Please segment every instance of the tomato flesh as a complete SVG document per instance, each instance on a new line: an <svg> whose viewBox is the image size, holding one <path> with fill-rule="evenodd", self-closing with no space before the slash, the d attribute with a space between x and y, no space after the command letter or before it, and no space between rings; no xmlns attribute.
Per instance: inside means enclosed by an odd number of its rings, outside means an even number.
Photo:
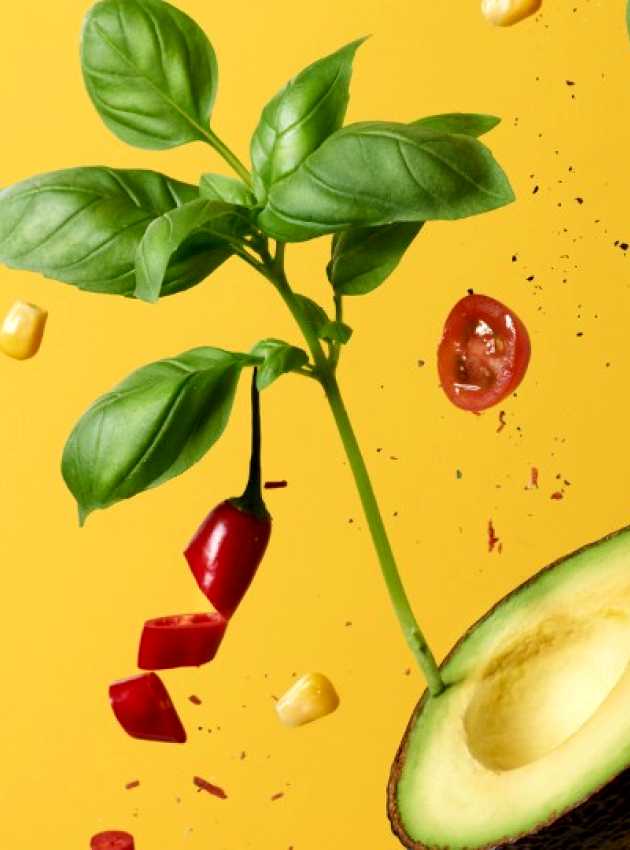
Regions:
<svg viewBox="0 0 630 850"><path fill-rule="evenodd" d="M449 400L459 408L474 412L480 412L500 402L515 390L522 380L528 367L531 349L529 336L524 324L513 311L499 301L484 295L474 294L465 297L458 302L447 317L438 351L438 369L441 385Z"/></svg>
<svg viewBox="0 0 630 850"><path fill-rule="evenodd" d="M120 831L107 831L93 836L90 843L91 850L134 850L134 838L128 833Z"/></svg>

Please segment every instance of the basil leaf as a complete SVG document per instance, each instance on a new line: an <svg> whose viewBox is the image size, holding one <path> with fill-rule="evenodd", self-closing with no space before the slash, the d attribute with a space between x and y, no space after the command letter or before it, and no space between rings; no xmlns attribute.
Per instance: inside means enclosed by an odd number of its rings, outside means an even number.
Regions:
<svg viewBox="0 0 630 850"><path fill-rule="evenodd" d="M425 117L413 122L409 126L422 128L439 133L460 134L478 137L490 131L500 123L501 119L491 115L468 113L446 113L437 115Z"/></svg>
<svg viewBox="0 0 630 850"><path fill-rule="evenodd" d="M63 170L32 178L0 192L0 261L9 267L33 271L88 291L132 296L135 286L135 255L144 233L151 222L166 213L199 197L196 187L174 180L152 171L124 170L91 167ZM187 246L174 258L166 276L165 294L179 291L197 283L212 269L216 261L216 240L205 237Z"/></svg>
<svg viewBox="0 0 630 850"><path fill-rule="evenodd" d="M337 234L333 238L332 257L327 269L329 279L337 293L344 295L360 295L368 293L382 284L397 267L406 251L415 238L422 226L422 222L403 222L389 225L352 228Z"/></svg>
<svg viewBox="0 0 630 850"><path fill-rule="evenodd" d="M301 241L354 226L386 224L403 221L448 220L463 218L497 208L513 200L514 196L506 176L487 148L476 139L462 135L436 134L424 129L396 123L374 122L351 125L333 134L291 175L273 186L265 208L258 217L259 226L271 237L284 241Z"/></svg>
<svg viewBox="0 0 630 850"><path fill-rule="evenodd" d="M81 522L94 510L105 508L164 482L180 474L198 461L223 433L229 418L236 386L241 369L252 362L251 357L211 348L198 348L175 357L150 364L134 372L112 391L101 397L82 417L71 434L63 453L62 472L67 485L77 500Z"/></svg>
<svg viewBox="0 0 630 850"><path fill-rule="evenodd" d="M234 178L221 175L208 173L202 176L200 184L200 193L201 197L211 200L219 201L240 206L249 207L254 206L256 200L252 192L240 181Z"/></svg>
<svg viewBox="0 0 630 850"><path fill-rule="evenodd" d="M195 233L204 234L207 240L215 240L215 269L233 253L229 241L237 238L243 229L244 222L234 206L219 202L198 199L171 210L150 224L138 248L136 259L136 297L152 303L159 299L170 263L177 250Z"/></svg>
<svg viewBox="0 0 630 850"><path fill-rule="evenodd" d="M260 200L264 200L267 188L292 172L332 133L342 126L349 99L349 91L354 55L364 39L360 39L347 45L336 52L317 61L302 71L288 83L265 107L251 143L251 156L255 174L255 183Z"/></svg>
<svg viewBox="0 0 630 850"><path fill-rule="evenodd" d="M162 0L101 0L87 13L82 36L81 59L86 88L99 114L109 129L123 141L140 148L160 150L207 138L209 121L216 94L218 75L217 62L212 46L199 26L185 14Z"/></svg>
<svg viewBox="0 0 630 850"><path fill-rule="evenodd" d="M329 324L329 319L324 309L314 301L306 296L299 294L295 294L295 297L298 301L303 311L313 327L318 337L321 338L321 333L324 327Z"/></svg>
<svg viewBox="0 0 630 850"><path fill-rule="evenodd" d="M265 358L258 368L257 381L257 387L259 391L264 390L282 375L299 369L308 363L308 355L304 350L277 339L266 339L257 344L252 351L252 355Z"/></svg>
<svg viewBox="0 0 630 850"><path fill-rule="evenodd" d="M335 342L343 345L349 342L353 334L353 329L345 323L340 321L328 321L321 330L320 338L330 342Z"/></svg>

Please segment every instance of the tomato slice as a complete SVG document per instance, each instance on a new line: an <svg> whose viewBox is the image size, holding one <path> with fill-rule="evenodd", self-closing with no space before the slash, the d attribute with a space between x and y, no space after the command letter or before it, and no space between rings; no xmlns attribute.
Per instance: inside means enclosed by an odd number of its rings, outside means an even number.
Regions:
<svg viewBox="0 0 630 850"><path fill-rule="evenodd" d="M531 349L529 336L524 324L513 311L499 301L485 295L471 294L460 300L451 311L446 321L438 351L438 369L441 385L449 400L459 408L474 412L480 412L500 402L517 388L524 376L529 364Z"/></svg>
<svg viewBox="0 0 630 850"><path fill-rule="evenodd" d="M128 833L120 831L106 831L93 836L90 843L91 850L134 850L134 838Z"/></svg>

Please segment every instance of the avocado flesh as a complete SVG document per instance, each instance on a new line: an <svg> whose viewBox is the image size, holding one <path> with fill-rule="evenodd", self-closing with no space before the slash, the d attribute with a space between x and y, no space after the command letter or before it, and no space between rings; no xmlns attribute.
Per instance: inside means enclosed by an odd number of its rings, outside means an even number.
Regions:
<svg viewBox="0 0 630 850"><path fill-rule="evenodd" d="M556 562L504 599L463 637L441 667L447 688L437 699L424 696L413 715L393 767L389 789L389 815L394 829L406 847L433 850L474 850L514 843L523 850L566 848L572 850L618 850L630 848L630 770L630 711L630 529L623 530Z"/></svg>

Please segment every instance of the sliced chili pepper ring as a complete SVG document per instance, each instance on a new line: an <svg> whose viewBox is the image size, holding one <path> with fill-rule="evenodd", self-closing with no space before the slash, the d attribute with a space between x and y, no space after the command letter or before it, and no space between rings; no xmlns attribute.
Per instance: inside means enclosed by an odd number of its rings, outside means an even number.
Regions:
<svg viewBox="0 0 630 850"><path fill-rule="evenodd" d="M156 670L201 665L209 662L215 657L224 636L228 622L220 614L201 613L203 614L183 614L149 620L145 623L139 648L138 665L141 670Z"/></svg>
<svg viewBox="0 0 630 850"><path fill-rule="evenodd" d="M121 831L106 831L93 836L90 843L91 850L135 850L134 837L128 833Z"/></svg>
<svg viewBox="0 0 630 850"><path fill-rule="evenodd" d="M148 673L111 684L109 691L110 701L115 715L123 729L132 737L139 739L172 743L184 743L187 739L186 733L166 688L159 677L154 673Z"/></svg>

